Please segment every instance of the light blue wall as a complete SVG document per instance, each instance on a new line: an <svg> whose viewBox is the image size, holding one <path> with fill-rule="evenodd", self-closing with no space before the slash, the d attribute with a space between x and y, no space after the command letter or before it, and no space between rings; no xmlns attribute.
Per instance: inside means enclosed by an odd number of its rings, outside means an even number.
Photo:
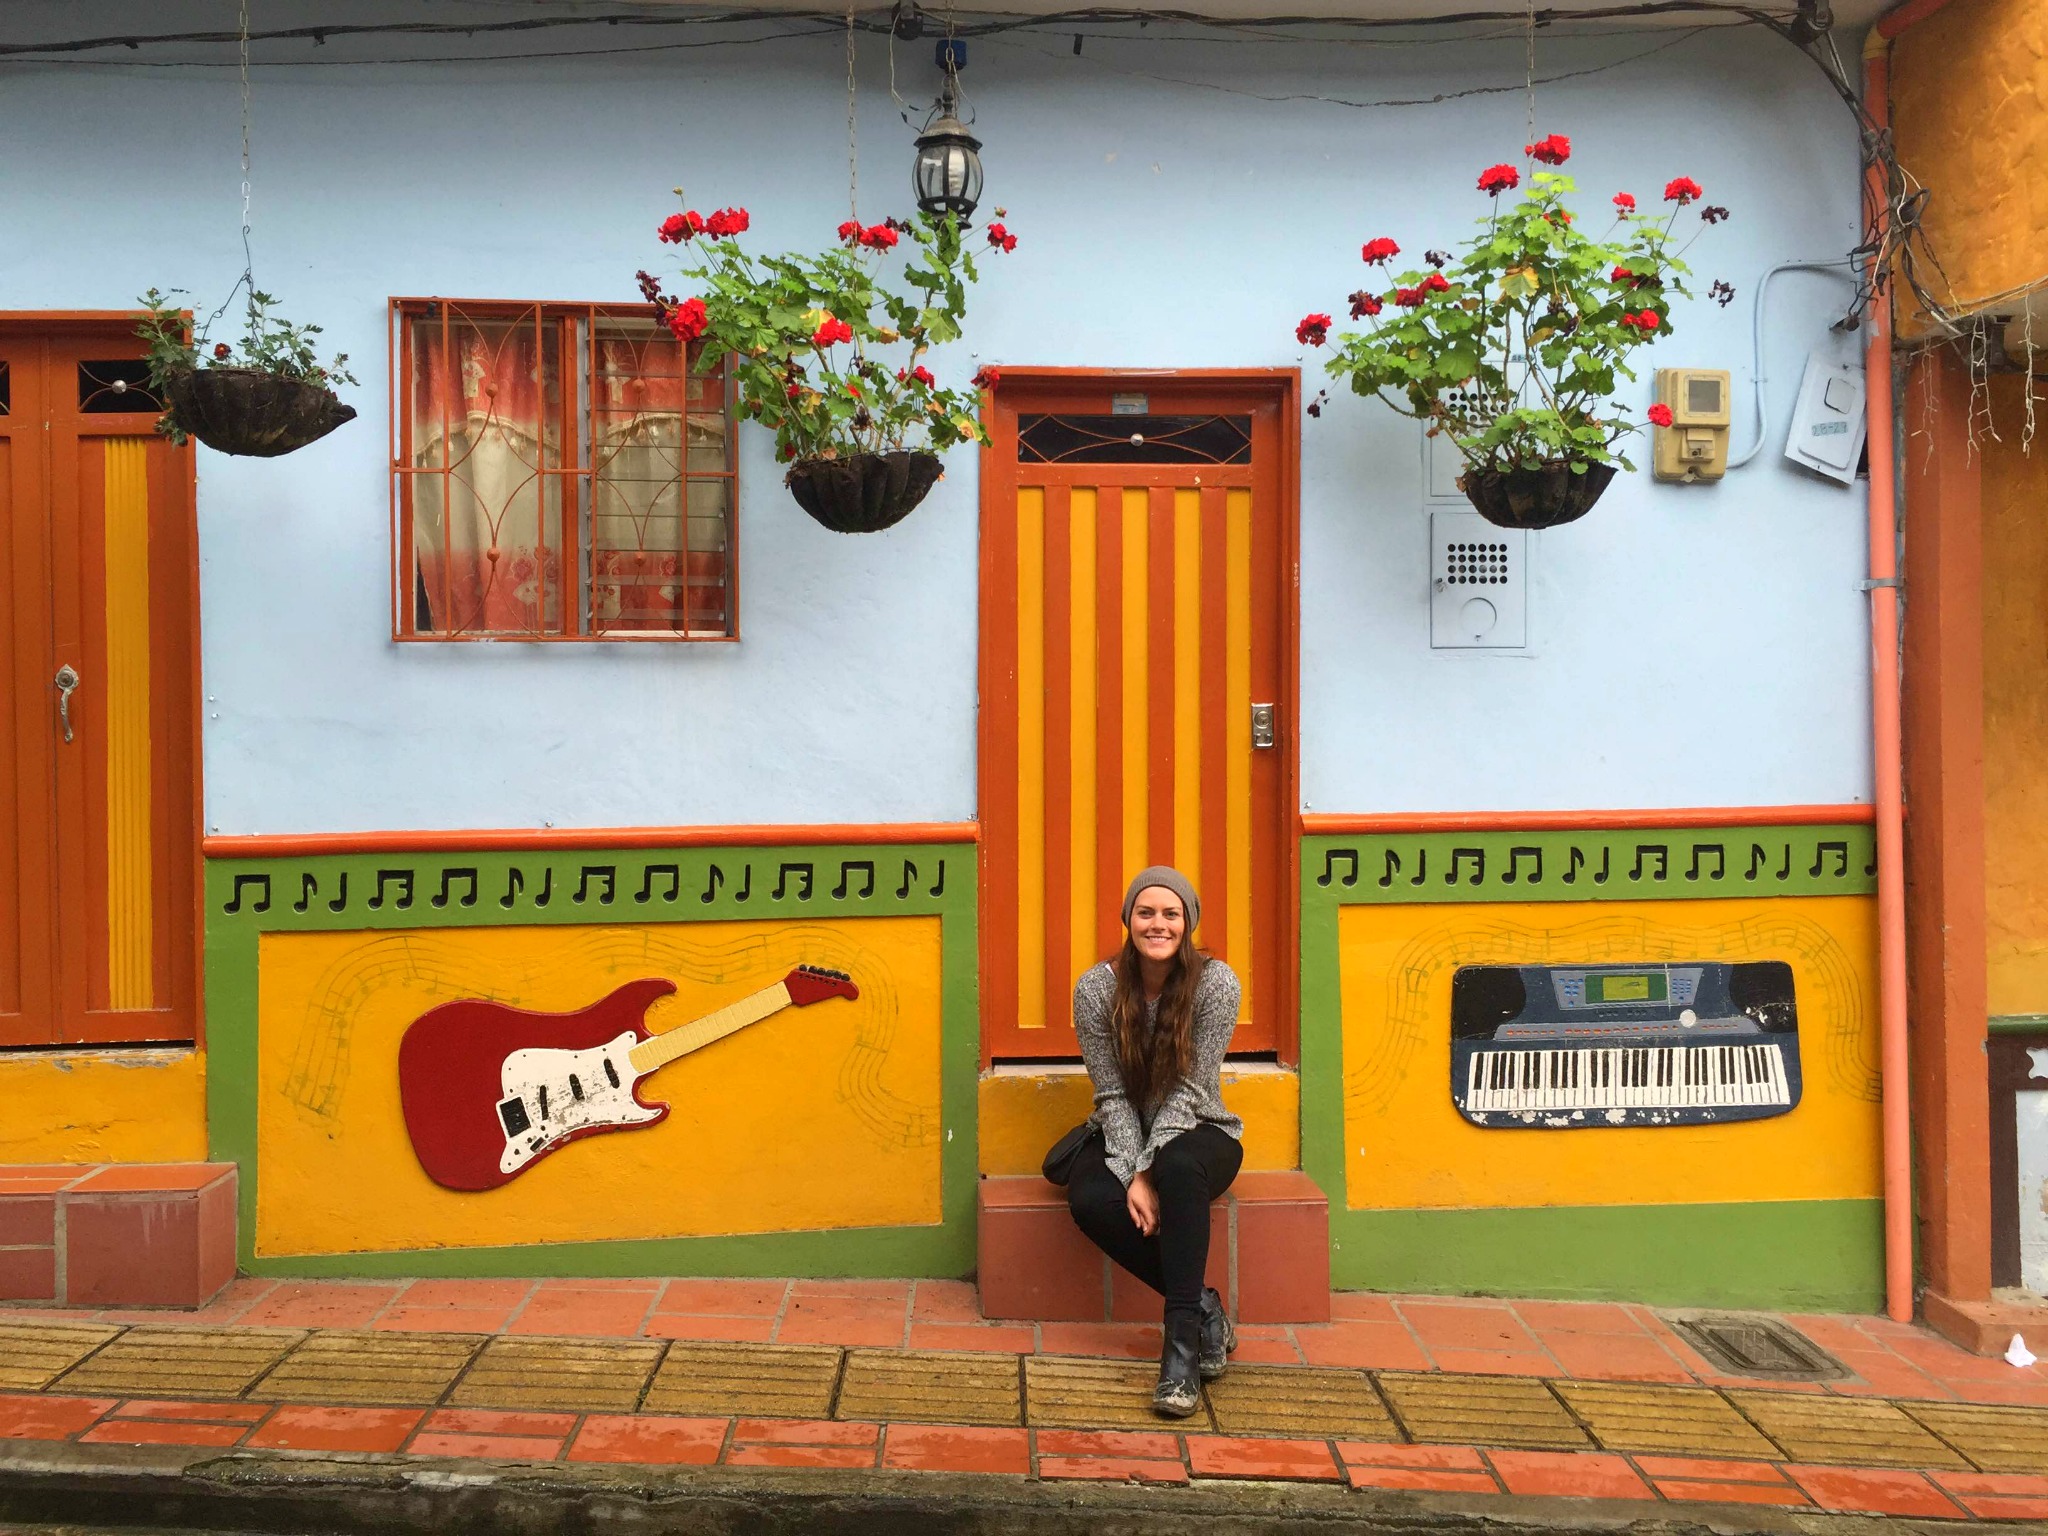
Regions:
<svg viewBox="0 0 2048 1536"><path fill-rule="evenodd" d="M358 360L360 421L296 456L263 463L200 453L208 829L228 833L431 827L954 819L975 813L976 469L961 453L925 507L889 534L849 539L817 529L785 498L758 431L744 434L742 642L737 646L394 646L389 637L384 314L390 294L622 301L667 252L651 236L680 181L699 205L747 204L758 244L821 242L846 209L842 42L828 36L751 46L542 63L262 69L256 80L255 250L259 280ZM1327 811L1813 803L1869 797L1862 498L1780 468L1775 447L1716 489L1675 489L1624 476L1584 523L1537 537L1527 655L1430 651L1420 450L1414 424L1344 396L1302 433L1303 799ZM1519 89L1419 107L1363 109L1320 101L1424 97L1521 81L1521 40L1406 46L1180 41L1161 26L1130 42L1031 35L975 43L969 74L989 171L987 203L1005 205L1022 247L990 267L969 316L976 359L1009 364L1308 367L1291 335L1305 310L1343 311L1363 237L1390 233L1410 252L1454 241L1484 204L1471 180L1484 164L1519 157L1528 108ZM1537 130L1571 133L1590 219L1618 186L1651 201L1669 175L1691 173L1736 215L1695 249L1698 275L1737 284L1734 306L1682 305L1655 362L1747 371L1750 297L1764 266L1845 251L1856 240L1853 126L1812 66L1774 39L1741 31L1542 39L1539 75L1635 61L1539 89ZM237 90L231 71L73 66L0 70L0 154L9 168L0 252L5 308L119 307L149 285L185 287L209 307L239 271ZM895 118L881 41L863 42L862 211L905 211L910 132ZM34 6L0 19L8 38L232 23L232 6ZM1787 278L1773 292L1770 353L1780 438L1800 360L1824 330L1825 279ZM897 87L921 103L934 88L928 42L897 47ZM501 45L552 50L643 44L649 36L608 28ZM384 41L323 51L425 54L450 45ZM258 25L307 20L259 5Z"/></svg>

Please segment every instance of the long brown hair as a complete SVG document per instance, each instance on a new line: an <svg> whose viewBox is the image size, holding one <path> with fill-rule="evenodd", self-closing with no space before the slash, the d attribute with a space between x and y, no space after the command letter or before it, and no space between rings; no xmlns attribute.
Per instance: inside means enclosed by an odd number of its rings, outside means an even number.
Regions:
<svg viewBox="0 0 2048 1536"><path fill-rule="evenodd" d="M1143 1113L1151 1111L1188 1074L1191 1058L1191 1039L1195 991L1206 958L1193 945L1191 932L1184 933L1157 1001L1154 1023L1148 1028L1139 953L1128 931L1113 964L1116 979L1111 1018L1119 1069L1127 1098Z"/></svg>

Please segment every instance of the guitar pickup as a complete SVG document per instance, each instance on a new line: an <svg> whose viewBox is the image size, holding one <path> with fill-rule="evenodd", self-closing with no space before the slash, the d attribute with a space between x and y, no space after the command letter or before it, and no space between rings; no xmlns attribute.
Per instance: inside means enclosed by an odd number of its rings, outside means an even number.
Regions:
<svg viewBox="0 0 2048 1536"><path fill-rule="evenodd" d="M497 1110L508 1137L515 1137L531 1129L531 1121L522 1098L515 1096L504 1100L497 1105Z"/></svg>

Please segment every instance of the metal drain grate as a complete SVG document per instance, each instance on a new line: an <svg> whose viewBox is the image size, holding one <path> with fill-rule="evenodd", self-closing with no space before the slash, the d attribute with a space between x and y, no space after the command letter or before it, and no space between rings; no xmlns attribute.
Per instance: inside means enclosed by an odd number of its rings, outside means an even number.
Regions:
<svg viewBox="0 0 2048 1536"><path fill-rule="evenodd" d="M1851 1375L1847 1368L1800 1333L1776 1318L1735 1313L1695 1313L1687 1314L1660 1314L1670 1327L1720 1371L1730 1375L1788 1380L1829 1380Z"/></svg>

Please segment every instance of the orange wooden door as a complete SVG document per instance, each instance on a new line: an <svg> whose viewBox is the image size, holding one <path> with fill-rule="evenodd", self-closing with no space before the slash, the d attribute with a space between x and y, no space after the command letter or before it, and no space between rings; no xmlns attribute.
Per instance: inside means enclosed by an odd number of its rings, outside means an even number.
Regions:
<svg viewBox="0 0 2048 1536"><path fill-rule="evenodd" d="M192 453L154 435L158 406L147 394L131 324L39 324L33 316L0 318L0 366L9 382L0 422L0 489L8 539L0 594L5 630L0 700L14 737L0 781L0 1045L177 1041L195 1038L197 963L196 573Z"/></svg>
<svg viewBox="0 0 2048 1536"><path fill-rule="evenodd" d="M1004 371L982 481L983 610L980 769L983 834L983 1058L1064 1058L1078 1054L1069 1005L1074 979L1121 944L1120 903L1129 876L1150 863L1174 864L1190 876L1203 898L1200 946L1232 963L1245 985L1233 1052L1292 1054L1293 955L1285 812L1293 779L1292 639L1294 548L1291 377L1020 376ZM1254 706L1271 706L1272 744L1254 745Z"/></svg>

